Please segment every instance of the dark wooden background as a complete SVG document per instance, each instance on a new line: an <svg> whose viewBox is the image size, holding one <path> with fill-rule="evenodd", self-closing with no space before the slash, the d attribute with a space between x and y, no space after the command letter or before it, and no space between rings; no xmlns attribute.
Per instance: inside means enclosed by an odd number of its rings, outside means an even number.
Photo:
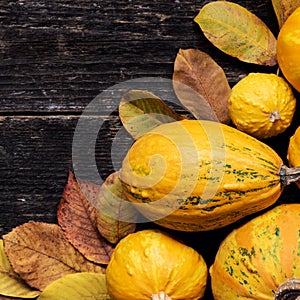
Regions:
<svg viewBox="0 0 300 300"><path fill-rule="evenodd" d="M258 71L276 72L276 68L269 68L243 63L222 53L207 41L193 19L203 5L210 1L172 0L121 0L117 1L97 0L26 0L8 1L2 0L0 10L0 235L7 233L14 227L28 221L56 222L56 208L66 183L68 172L72 167L72 139L77 122L84 109L98 94L115 84L131 79L152 76L172 79L173 64L179 48L197 48L211 55L224 70L231 86L249 72ZM201 252L210 266L220 242L235 225L214 232L181 234L181 238ZM253 12L265 22L277 37L278 31L277 22L272 7L271 0L241 0L236 2ZM299 124L299 115L298 110L292 125L284 134L278 137L266 140L282 157L286 163L286 151L289 138ZM284 192L278 203L298 201L299 191L295 185L290 185ZM105 153L97 153L102 157L101 168L103 178L113 171L108 159L105 165ZM120 124L114 114L110 130L116 130ZM208 287L206 299L212 298ZM111 137L109 132L105 136L106 140ZM109 111L109 104L102 111Z"/></svg>

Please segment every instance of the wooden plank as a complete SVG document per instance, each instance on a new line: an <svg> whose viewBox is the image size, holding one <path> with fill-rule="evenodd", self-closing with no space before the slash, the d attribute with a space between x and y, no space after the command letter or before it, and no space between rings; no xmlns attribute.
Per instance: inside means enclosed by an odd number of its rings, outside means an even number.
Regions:
<svg viewBox="0 0 300 300"><path fill-rule="evenodd" d="M7 114L18 112L28 113L46 111L79 112L100 92L121 81L146 76L159 76L172 78L173 63L179 48L198 48L209 53L224 69L230 83L233 84L249 71L249 65L241 63L221 53L209 43L193 20L202 5L193 1L129 1L125 0L114 2L106 1L49 1L11 1L1 5L0 16L1 25L0 30L0 112ZM250 10L255 11L276 32L276 24L270 17L271 5L268 1L252 2L254 1L238 1ZM258 70L251 65L252 70Z"/></svg>

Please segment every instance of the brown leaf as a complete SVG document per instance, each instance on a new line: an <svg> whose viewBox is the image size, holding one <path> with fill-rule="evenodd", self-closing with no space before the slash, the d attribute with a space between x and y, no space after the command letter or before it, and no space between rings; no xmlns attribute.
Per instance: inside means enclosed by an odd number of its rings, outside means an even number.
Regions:
<svg viewBox="0 0 300 300"><path fill-rule="evenodd" d="M29 222L15 228L10 232L3 236L5 251L14 270L24 280L31 286L40 290L45 289L49 284L65 275L80 272L85 272L104 273L105 269L101 266L93 263L89 261L68 242L65 237L62 230L58 225L39 222Z"/></svg>
<svg viewBox="0 0 300 300"><path fill-rule="evenodd" d="M63 195L57 209L57 216L58 222L64 231L66 237L74 247L80 251L86 258L97 263L106 264L109 262L110 256L113 250L113 246L102 237L97 228L98 213L96 209L93 205L98 198L101 187L91 182L83 180L76 180L73 173L70 171L68 181L64 190Z"/></svg>
<svg viewBox="0 0 300 300"><path fill-rule="evenodd" d="M99 198L98 211L99 209L98 229L105 238L112 243L117 243L120 239L124 237L130 233L134 232L136 228L136 222L138 217L138 213L134 206L130 203L122 199L122 185L119 179L118 172L113 172L105 181L102 186L102 191Z"/></svg>
<svg viewBox="0 0 300 300"><path fill-rule="evenodd" d="M196 49L188 49L186 50L180 49L175 60L173 76L173 84L175 93L182 104L186 106L197 119L206 119L215 121L219 121L222 123L229 123L230 120L228 112L228 100L231 90L225 74L223 70L208 54Z"/></svg>
<svg viewBox="0 0 300 300"><path fill-rule="evenodd" d="M294 10L300 6L300 0L272 0L273 9L274 9L277 19L279 27L280 28L281 28L283 24L292 13Z"/></svg>

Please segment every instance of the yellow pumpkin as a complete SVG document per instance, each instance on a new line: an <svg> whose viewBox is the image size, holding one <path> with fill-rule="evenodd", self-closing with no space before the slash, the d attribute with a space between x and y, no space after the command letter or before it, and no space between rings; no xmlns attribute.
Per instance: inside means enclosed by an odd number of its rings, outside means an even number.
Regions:
<svg viewBox="0 0 300 300"><path fill-rule="evenodd" d="M135 205L138 210L150 220L162 226L181 231L198 231L215 229L232 223L245 216L263 209L274 203L282 193L283 187L291 182L288 174L291 170L284 166L281 159L272 148L252 137L238 130L227 125L210 121L185 120L161 125L136 140L129 150L123 162L120 172L120 177L124 192L124 197ZM299 170L292 170L298 172L299 179Z"/></svg>
<svg viewBox="0 0 300 300"><path fill-rule="evenodd" d="M290 125L293 118L296 107L296 99L290 86L283 78L275 74L270 73L251 73L242 79L232 88L228 102L228 109L230 117L232 121L238 129L251 135L257 138L266 138L278 135L286 130Z"/></svg>
<svg viewBox="0 0 300 300"><path fill-rule="evenodd" d="M267 212L251 220L244 225L230 233L221 244L217 253L213 264L210 269L212 291L215 300L255 299L258 300L273 300L277 290L287 279L300 277L300 257L299 253L300 237L300 204L287 204L278 206ZM278 298L281 299L297 299L293 297L291 298Z"/></svg>
<svg viewBox="0 0 300 300"><path fill-rule="evenodd" d="M152 299L193 300L200 299L204 296L207 281L208 271L206 263L200 254L192 248L178 241L166 234L157 230L149 229L135 232L122 239L117 245L112 255L106 271L107 288L111 299L120 300L148 300Z"/></svg>
<svg viewBox="0 0 300 300"><path fill-rule="evenodd" d="M279 32L277 40L277 58L279 66L281 70L285 77L298 92L300 92L300 61L299 57L300 49L300 6L292 13L284 23Z"/></svg>
<svg viewBox="0 0 300 300"><path fill-rule="evenodd" d="M287 158L291 167L296 167L300 166L300 125L296 130L292 137L290 139L288 147L288 153ZM295 182L300 189L300 181Z"/></svg>

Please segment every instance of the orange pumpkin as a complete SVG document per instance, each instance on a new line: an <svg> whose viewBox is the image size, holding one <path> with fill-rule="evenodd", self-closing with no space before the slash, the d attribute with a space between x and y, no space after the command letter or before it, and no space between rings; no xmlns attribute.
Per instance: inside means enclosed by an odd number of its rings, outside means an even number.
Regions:
<svg viewBox="0 0 300 300"><path fill-rule="evenodd" d="M222 243L218 251L214 262L210 269L213 295L215 300L255 299L260 300L273 300L276 291L287 279L291 278L300 277L300 211L300 204L287 204L276 207L262 215L259 216L229 234Z"/></svg>
<svg viewBox="0 0 300 300"><path fill-rule="evenodd" d="M136 300L163 299L192 300L201 299L205 292L207 277L207 267L205 262L201 255L192 248L174 239L168 235L160 231L148 229L140 231L130 234L121 240L114 251L106 271L107 287L111 299L120 300Z"/></svg>
<svg viewBox="0 0 300 300"><path fill-rule="evenodd" d="M281 70L285 77L298 92L300 92L300 58L299 60L300 44L300 7L292 13L284 23L279 33L277 40L277 58L279 66Z"/></svg>

